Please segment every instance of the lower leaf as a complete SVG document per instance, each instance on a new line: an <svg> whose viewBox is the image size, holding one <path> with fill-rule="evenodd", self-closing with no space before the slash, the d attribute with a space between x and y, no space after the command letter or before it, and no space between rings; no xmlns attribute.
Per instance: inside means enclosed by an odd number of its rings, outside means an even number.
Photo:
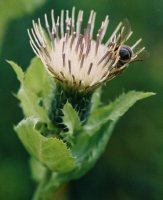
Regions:
<svg viewBox="0 0 163 200"><path fill-rule="evenodd" d="M65 143L59 139L52 137L47 138L41 135L37 129L36 131L36 126L39 121L39 119L32 117L30 117L26 119L21 121L15 128L19 138L29 153L38 160L45 165L52 171L56 171L61 173L65 173L70 171L74 169L76 165L71 153L71 152L67 147Z"/></svg>

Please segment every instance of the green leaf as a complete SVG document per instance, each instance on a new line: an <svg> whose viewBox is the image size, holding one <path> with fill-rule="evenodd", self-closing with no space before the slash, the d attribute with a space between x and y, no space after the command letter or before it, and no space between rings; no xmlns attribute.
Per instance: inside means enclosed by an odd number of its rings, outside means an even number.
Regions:
<svg viewBox="0 0 163 200"><path fill-rule="evenodd" d="M22 68L12 61L8 61L7 59L8 64L9 63L16 74L17 75L17 79L21 82L19 83L22 83L24 78L24 73L22 69Z"/></svg>
<svg viewBox="0 0 163 200"><path fill-rule="evenodd" d="M101 105L101 101L102 87L100 87L97 89L96 90L93 95L92 97L91 104L91 112L92 112Z"/></svg>
<svg viewBox="0 0 163 200"><path fill-rule="evenodd" d="M94 111L91 115L87 123L83 128L83 131L77 136L75 144L72 149L73 154L77 159L76 158L77 161L81 166L76 174L77 177L82 175L91 168L103 152L105 149L114 127L119 118L123 115L124 115L127 110L139 100L155 94L153 93L146 92L148 93L141 92L131 91L129 93L123 94L113 102L108 105L99 108Z"/></svg>
<svg viewBox="0 0 163 200"><path fill-rule="evenodd" d="M63 122L67 127L68 128L70 133L72 134L79 130L81 128L81 124L80 119L77 113L70 103L68 102L64 105L63 110L63 114L64 114L63 118Z"/></svg>
<svg viewBox="0 0 163 200"><path fill-rule="evenodd" d="M41 135L37 129L36 130L37 124L37 123L41 123L37 118L31 117L21 121L15 128L15 130L17 133L19 138L25 147L28 152L35 158L41 162L49 168L50 170L58 172L63 173L69 172L75 168L75 163L70 151L67 147L65 143L59 139L52 137L47 138Z"/></svg>
<svg viewBox="0 0 163 200"><path fill-rule="evenodd" d="M93 136L87 132L83 133L78 139L76 144L73 148L72 150L73 154L76 158L76 162L78 162L78 166L79 166L73 175L75 179L80 177L84 175L86 172L92 168L99 158L104 151L112 133L116 122L110 121L109 122L103 125L97 130L95 130Z"/></svg>
<svg viewBox="0 0 163 200"><path fill-rule="evenodd" d="M51 88L51 78L45 69L45 68L41 62L39 58L35 57L36 58L33 58L30 65L25 73L25 75L24 86L29 89L33 92L39 95L41 95L41 93L46 96L50 94Z"/></svg>
<svg viewBox="0 0 163 200"><path fill-rule="evenodd" d="M118 98L113 102L108 105L100 107L93 112L89 118L89 119L85 127L87 129L91 129L94 127L98 127L105 123L107 123L108 120L112 120L115 121L119 119L130 107L134 105L137 101L150 96L154 95L154 93L150 92L145 92L131 91L125 94L124 92L119 98Z"/></svg>
<svg viewBox="0 0 163 200"><path fill-rule="evenodd" d="M31 172L33 180L39 183L43 178L46 170L46 167L39 162L39 161L32 157L30 159L30 164Z"/></svg>
<svg viewBox="0 0 163 200"><path fill-rule="evenodd" d="M22 85L18 92L17 97L20 101L20 106L22 107L24 114L26 117L33 116L40 118L43 122L47 122L49 121L47 113L46 113L44 108L39 105L40 101L40 98L32 92L29 90L23 87L23 85Z"/></svg>
<svg viewBox="0 0 163 200"><path fill-rule="evenodd" d="M20 67L15 63L11 61L7 61L12 67L16 74L18 79L21 83L20 88L16 96L20 101L20 104L26 117L33 116L40 118L44 122L48 123L49 122L48 113L49 104L52 87L51 86L51 80L48 74L41 63L38 58L34 58L31 63L31 64L28 69L27 72L24 73Z"/></svg>
<svg viewBox="0 0 163 200"><path fill-rule="evenodd" d="M36 58L33 58L30 65L25 73L24 86L26 88L35 94L39 97L43 97L43 99L42 100L45 108L47 111L49 107L50 95L51 97L51 92L55 86L55 83L49 75L39 58L35 57Z"/></svg>

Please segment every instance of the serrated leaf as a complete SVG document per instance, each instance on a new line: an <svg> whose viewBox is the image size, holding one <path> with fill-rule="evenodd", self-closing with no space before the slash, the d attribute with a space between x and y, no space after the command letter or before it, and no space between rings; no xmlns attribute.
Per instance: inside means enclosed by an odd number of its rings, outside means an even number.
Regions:
<svg viewBox="0 0 163 200"><path fill-rule="evenodd" d="M43 97L42 99L45 110L48 111L49 107L51 93L55 86L55 83L49 75L45 69L39 58L35 57L36 58L33 58L30 65L27 69L26 73L25 74L24 87L28 89L38 96L39 97Z"/></svg>
<svg viewBox="0 0 163 200"><path fill-rule="evenodd" d="M108 105L100 107L93 112L89 118L89 119L85 127L89 129L90 128L94 127L98 127L103 124L107 122L109 120L113 120L113 121L117 120L133 105L139 100L154 95L154 93L150 92L145 92L131 91L127 92L129 93L124 93L118 98L113 102Z"/></svg>
<svg viewBox="0 0 163 200"><path fill-rule="evenodd" d="M50 170L55 171L62 173L65 173L70 171L74 169L75 167L75 163L70 151L67 147L65 143L59 139L52 137L47 138L43 136L36 130L36 126L38 122L41 123L38 119L31 117L21 121L15 128L15 130L17 133L19 138L25 147L28 152L34 157L47 166Z"/></svg>
<svg viewBox="0 0 163 200"><path fill-rule="evenodd" d="M81 128L81 124L80 119L77 113L70 103L68 102L64 105L63 110L63 114L64 114L63 118L63 122L67 127L68 128L70 133L74 133L80 129Z"/></svg>
<svg viewBox="0 0 163 200"><path fill-rule="evenodd" d="M17 75L17 79L21 82L19 83L22 83L24 78L24 73L22 69L22 68L12 61L6 61L9 63L16 74Z"/></svg>
<svg viewBox="0 0 163 200"><path fill-rule="evenodd" d="M29 90L24 88L25 87L21 87L19 90L18 95L17 93L17 98L21 101L20 104L23 110L24 115L27 117L32 116L30 115L41 118L42 121L44 122L48 122L49 120L47 114L43 108L39 105L39 98L33 93Z"/></svg>
<svg viewBox="0 0 163 200"><path fill-rule="evenodd" d="M149 96L154 95L154 93L149 93L130 91L129 93L123 94L113 102L106 106L101 107L95 110L91 115L87 123L84 127L82 132L80 133L76 139L76 142L72 149L73 155L76 156L77 160L81 165L77 174L77 176L80 176L88 170L90 169L100 156L104 150L112 133L114 127L119 118L135 103L139 100L145 98Z"/></svg>
<svg viewBox="0 0 163 200"><path fill-rule="evenodd" d="M92 112L96 109L101 105L101 101L102 87L100 87L97 89L96 90L93 95L91 101L91 112Z"/></svg>
<svg viewBox="0 0 163 200"><path fill-rule="evenodd" d="M82 176L94 166L98 159L104 151L112 133L116 122L111 121L107 121L109 122L105 124L100 127L99 128L98 130L94 131L93 137L91 133L90 136L87 132L83 133L78 139L79 139L76 145L77 146L74 146L72 150L73 154L76 158L76 163L77 161L79 166L77 169L74 174L74 178L78 178Z"/></svg>
<svg viewBox="0 0 163 200"><path fill-rule="evenodd" d="M16 96L20 101L21 108L23 109L23 112L26 117L33 116L40 118L44 122L49 122L48 114L49 98L51 92L51 88L50 79L47 72L45 70L38 58L34 58L31 63L31 64L28 69L27 72L24 73L20 67L15 63L11 61L8 62L12 67L16 74L18 79L21 83L20 88Z"/></svg>
<svg viewBox="0 0 163 200"><path fill-rule="evenodd" d="M25 73L24 87L28 88L29 89L36 94L40 95L43 94L45 95L43 96L49 96L50 92L51 92L50 77L45 68L41 62L39 58L35 57L36 58L33 58L30 65Z"/></svg>

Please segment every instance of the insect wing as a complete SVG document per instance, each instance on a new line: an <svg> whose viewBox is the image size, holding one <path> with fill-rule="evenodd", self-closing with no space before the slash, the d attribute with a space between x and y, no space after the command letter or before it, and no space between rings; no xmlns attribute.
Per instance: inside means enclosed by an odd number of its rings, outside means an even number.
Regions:
<svg viewBox="0 0 163 200"><path fill-rule="evenodd" d="M150 55L148 51L146 50L144 50L139 53L140 49L136 51L134 52L136 53L133 53L138 55L131 61L142 61L147 59Z"/></svg>
<svg viewBox="0 0 163 200"><path fill-rule="evenodd" d="M128 19L127 18L123 20L121 29L120 29L118 37L119 37L119 45L122 45L123 44L128 40L132 33L131 28L131 26Z"/></svg>

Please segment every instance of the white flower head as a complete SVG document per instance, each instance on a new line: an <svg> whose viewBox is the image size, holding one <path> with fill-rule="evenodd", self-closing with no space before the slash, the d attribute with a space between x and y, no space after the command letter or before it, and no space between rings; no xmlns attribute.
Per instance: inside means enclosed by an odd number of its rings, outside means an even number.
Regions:
<svg viewBox="0 0 163 200"><path fill-rule="evenodd" d="M93 33L96 15L96 13L92 10L89 17L87 26L82 32L83 12L81 9L78 13L77 20L75 20L75 8L72 8L71 16L67 9L65 13L62 9L60 17L59 15L56 21L54 15L54 10L51 11L51 26L49 24L46 13L45 16L45 25L47 32L42 27L40 19L36 22L33 21L33 27L28 32L31 46L36 55L40 58L45 67L52 77L60 82L63 86L76 89L80 92L84 92L93 90L104 82L113 78L118 74L119 74L127 67L129 63L139 59L138 55L144 51L144 47L136 51L135 48L141 41L141 39L131 46L126 45L127 40L129 39L133 32L131 30L127 20L120 22L109 38L106 43L103 43L103 39L107 30L109 22L109 18L107 15L97 32L95 40L93 37Z"/></svg>

